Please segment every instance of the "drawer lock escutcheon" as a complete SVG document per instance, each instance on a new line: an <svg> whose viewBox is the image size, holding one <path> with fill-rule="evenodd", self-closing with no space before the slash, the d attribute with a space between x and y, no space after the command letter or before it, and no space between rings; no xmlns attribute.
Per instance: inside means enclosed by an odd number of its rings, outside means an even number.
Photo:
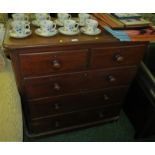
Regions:
<svg viewBox="0 0 155 155"><path fill-rule="evenodd" d="M54 109L57 110L60 108L60 105L56 103L55 105L54 103Z"/></svg>
<svg viewBox="0 0 155 155"><path fill-rule="evenodd" d="M105 116L103 112L99 112L98 114L99 118L103 118Z"/></svg>
<svg viewBox="0 0 155 155"><path fill-rule="evenodd" d="M60 69L61 67L61 65L59 61L57 60L53 60L52 63L54 69Z"/></svg>
<svg viewBox="0 0 155 155"><path fill-rule="evenodd" d="M59 91L61 88L59 84L58 83L54 83L54 90Z"/></svg>
<svg viewBox="0 0 155 155"><path fill-rule="evenodd" d="M116 78L114 76L110 75L108 75L107 78L108 81L111 82L115 82L116 80Z"/></svg>
<svg viewBox="0 0 155 155"><path fill-rule="evenodd" d="M106 94L102 95L104 96L104 100L106 101L110 99L109 98Z"/></svg>

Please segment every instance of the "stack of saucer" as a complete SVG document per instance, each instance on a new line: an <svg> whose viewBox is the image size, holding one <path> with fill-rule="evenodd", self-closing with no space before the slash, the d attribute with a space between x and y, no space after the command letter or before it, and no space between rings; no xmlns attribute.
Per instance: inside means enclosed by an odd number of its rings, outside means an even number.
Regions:
<svg viewBox="0 0 155 155"><path fill-rule="evenodd" d="M15 32L14 30L10 30L9 33L10 37L15 38L25 38L31 35L32 33L32 31L30 30L25 33L24 31L24 33L20 33L20 34Z"/></svg>
<svg viewBox="0 0 155 155"><path fill-rule="evenodd" d="M49 37L54 36L59 32L55 29L54 31L50 32L45 31L40 28L37 28L35 31L36 34L43 37Z"/></svg>
<svg viewBox="0 0 155 155"><path fill-rule="evenodd" d="M86 34L87 35L97 35L101 33L101 30L98 28L97 27L94 31L90 30L86 27L81 27L81 29L80 29L82 33Z"/></svg>
<svg viewBox="0 0 155 155"><path fill-rule="evenodd" d="M61 34L68 35L76 35L80 33L79 29L77 29L70 31L65 28L65 27L61 27L58 29Z"/></svg>

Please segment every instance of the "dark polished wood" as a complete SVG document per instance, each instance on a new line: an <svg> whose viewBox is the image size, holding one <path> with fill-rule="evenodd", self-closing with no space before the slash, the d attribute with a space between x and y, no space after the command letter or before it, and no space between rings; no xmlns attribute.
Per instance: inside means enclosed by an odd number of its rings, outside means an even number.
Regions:
<svg viewBox="0 0 155 155"><path fill-rule="evenodd" d="M123 100L123 95L124 97L128 89L128 87L124 86L121 87L107 88L108 89L99 90L89 91L73 94L66 95L59 97L61 96L54 97L30 100L28 103L29 103L31 116L32 119L36 119L41 117L45 117L51 115L58 115L63 113L67 113L73 111L81 110L90 107L94 107L114 104L119 103Z"/></svg>
<svg viewBox="0 0 155 155"><path fill-rule="evenodd" d="M141 61L143 55L141 53L145 51L145 49L144 45L136 45L138 46L134 46L122 47L118 47L100 48L92 49L92 54L91 67L96 69L101 68L107 68L119 66L130 66L134 65L139 62Z"/></svg>
<svg viewBox="0 0 155 155"><path fill-rule="evenodd" d="M96 108L98 109L93 109L84 111L76 112L69 114L56 116L32 121L32 125L31 123L32 128L31 129L33 133L37 133L44 132L52 130L63 129L64 127L64 129L71 126L79 125L92 122L100 121L105 119L108 118L116 117L119 114L120 110L120 105L114 105L116 106L100 107Z"/></svg>
<svg viewBox="0 0 155 155"><path fill-rule="evenodd" d="M147 42L120 42L115 38L103 31L100 35L94 36L88 36L80 33L80 34L73 36L67 36L59 34L55 36L47 38L37 36L34 32L35 28L32 26L32 35L26 38L18 39L10 38L7 31L4 42L5 51L9 54L12 60L13 68L15 73L17 85L21 96L24 114L28 128L29 136L36 136L52 134L92 125L100 123L107 122L118 119L124 98L130 84L135 76L139 63L145 53L147 46Z"/></svg>
<svg viewBox="0 0 155 155"><path fill-rule="evenodd" d="M54 96L64 95L65 94L74 93L86 90L99 89L101 89L109 87L123 85L127 85L130 83L134 76L136 72L135 68L131 67L132 68L120 68L119 70L115 69L106 70L90 71L77 73L58 75L45 77L35 78L28 78L24 80L25 91L23 92L27 95L25 95L28 99L39 98Z"/></svg>
<svg viewBox="0 0 155 155"><path fill-rule="evenodd" d="M17 39L9 37L9 29L6 33L6 35L4 45L6 48L13 49L18 49L31 48L38 47L38 48L43 46L46 47L51 46L62 47L68 45L75 45L88 44L101 43L105 42L106 43L111 42L116 43L114 42L119 42L118 40L107 33L108 32L103 31L100 35L94 36L90 36L81 34L81 33L77 35L73 36L67 36L59 34L55 35L57 36L49 37L42 37L35 34L35 32L34 32L37 27L33 27L33 26L31 27L32 31L32 35L26 38L22 39Z"/></svg>
<svg viewBox="0 0 155 155"><path fill-rule="evenodd" d="M89 50L85 49L87 50L75 50L59 51L38 53L25 53L20 54L21 66L21 68L23 76L31 76L48 75L54 73L66 72L75 71L85 70L87 66L87 51ZM26 65L28 64L34 64L32 65Z"/></svg>

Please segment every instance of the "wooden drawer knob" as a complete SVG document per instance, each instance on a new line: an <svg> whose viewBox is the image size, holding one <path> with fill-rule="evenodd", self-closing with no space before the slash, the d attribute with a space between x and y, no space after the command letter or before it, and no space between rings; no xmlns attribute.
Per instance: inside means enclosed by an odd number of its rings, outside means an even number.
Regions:
<svg viewBox="0 0 155 155"><path fill-rule="evenodd" d="M54 90L59 91L61 88L59 84L58 83L54 83Z"/></svg>
<svg viewBox="0 0 155 155"><path fill-rule="evenodd" d="M55 126L56 128L60 127L60 122L59 121L55 121Z"/></svg>
<svg viewBox="0 0 155 155"><path fill-rule="evenodd" d="M61 65L59 61L57 60L53 60L52 63L54 69L60 69L61 67Z"/></svg>
<svg viewBox="0 0 155 155"><path fill-rule="evenodd" d="M103 118L105 116L103 112L99 112L98 114L99 118Z"/></svg>
<svg viewBox="0 0 155 155"><path fill-rule="evenodd" d="M114 56L114 60L118 62L122 62L124 59L124 57L119 54L115 54Z"/></svg>
<svg viewBox="0 0 155 155"><path fill-rule="evenodd" d="M60 106L57 102L55 105L54 103L54 109L57 110L61 107Z"/></svg>
<svg viewBox="0 0 155 155"><path fill-rule="evenodd" d="M104 95L104 99L105 101L109 100L109 98L105 93Z"/></svg>
<svg viewBox="0 0 155 155"><path fill-rule="evenodd" d="M116 81L115 77L111 76L113 75L108 75L107 78L108 81L111 82L115 82Z"/></svg>

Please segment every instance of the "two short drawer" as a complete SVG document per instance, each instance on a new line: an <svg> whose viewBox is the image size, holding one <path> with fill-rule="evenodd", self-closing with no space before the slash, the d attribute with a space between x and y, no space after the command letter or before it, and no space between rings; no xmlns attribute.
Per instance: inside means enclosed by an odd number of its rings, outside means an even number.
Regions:
<svg viewBox="0 0 155 155"><path fill-rule="evenodd" d="M41 100L39 100L29 101L28 104L30 110L31 118L34 119L42 117L53 116L71 112L75 111L79 111L83 109L91 108L106 105L112 105L117 103L121 103L127 91L128 87L117 87L115 88L109 88L102 90L86 92L64 96L58 97L49 98Z"/></svg>
<svg viewBox="0 0 155 155"><path fill-rule="evenodd" d="M53 117L46 118L32 121L29 125L30 125L31 131L33 133L51 132L58 132L70 129L73 129L81 126L85 126L90 125L94 123L98 123L105 122L106 119L110 119L116 117L117 119L120 111L120 105L114 105L116 106L100 107L99 108L85 111L77 112L69 114L61 115Z"/></svg>
<svg viewBox="0 0 155 155"><path fill-rule="evenodd" d="M122 85L128 85L133 78L136 72L136 69L132 67L127 67L129 68L115 69L105 70L91 71L76 73L72 74L68 74L52 76L37 78L26 78L24 81L24 85L25 97L30 100L32 99L39 98L51 97L58 96L66 94L75 93L83 91L91 90L100 89Z"/></svg>
<svg viewBox="0 0 155 155"><path fill-rule="evenodd" d="M125 66L133 66L138 64L141 59L144 52L144 47L142 46L129 46L123 47L119 46L121 47L117 47L103 48L105 47L88 49L72 50L57 51L49 52L51 51L43 52L28 53L26 52L20 53L19 58L20 56L20 69L23 77L40 76L54 74L72 72L76 72L89 69L102 69L118 67Z"/></svg>

